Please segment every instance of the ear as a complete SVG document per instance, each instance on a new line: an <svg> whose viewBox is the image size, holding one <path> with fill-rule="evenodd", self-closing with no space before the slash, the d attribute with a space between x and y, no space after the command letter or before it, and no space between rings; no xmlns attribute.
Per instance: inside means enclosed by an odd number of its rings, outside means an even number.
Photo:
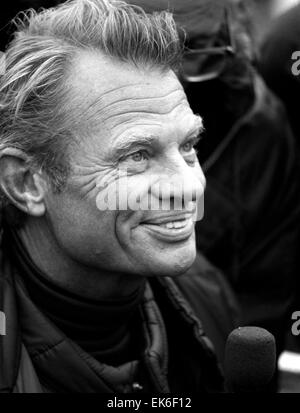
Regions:
<svg viewBox="0 0 300 413"><path fill-rule="evenodd" d="M43 215L46 209L44 199L47 187L46 182L41 173L38 172L31 169L27 162L28 158L24 152L15 148L6 148L0 151L0 188L17 208L30 215L38 217Z"/></svg>

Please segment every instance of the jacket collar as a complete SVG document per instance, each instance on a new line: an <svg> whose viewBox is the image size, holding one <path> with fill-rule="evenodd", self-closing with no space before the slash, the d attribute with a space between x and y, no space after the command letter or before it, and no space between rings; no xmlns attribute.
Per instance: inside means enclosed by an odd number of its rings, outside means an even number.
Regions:
<svg viewBox="0 0 300 413"><path fill-rule="evenodd" d="M143 323L144 341L146 345L140 360L134 360L116 368L100 363L84 351L75 343L67 338L51 321L47 319L31 301L21 280L16 277L16 286L18 299L20 323L22 327L22 339L32 360L34 366L43 384L55 392L116 392L121 393L133 391L132 385L139 380L140 371L146 367L150 370L151 384L147 381L146 386L153 385L156 391L168 391L167 376L167 344L164 324L159 314L158 308L154 300L150 285L146 287L144 298L141 304Z"/></svg>

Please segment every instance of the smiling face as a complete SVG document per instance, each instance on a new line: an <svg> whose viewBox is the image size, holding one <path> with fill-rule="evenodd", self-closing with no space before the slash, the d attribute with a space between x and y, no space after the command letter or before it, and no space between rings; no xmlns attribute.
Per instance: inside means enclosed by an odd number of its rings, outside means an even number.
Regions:
<svg viewBox="0 0 300 413"><path fill-rule="evenodd" d="M65 190L59 194L48 194L46 200L47 215L56 239L63 252L82 265L113 272L146 275L177 275L186 271L192 264L196 254L193 216L196 205L195 199L203 193L205 180L193 147L196 143L202 126L201 119L192 113L180 84L173 72L163 73L159 70L135 68L128 64L111 61L99 54L87 52L78 55L68 79L69 93L74 118L75 142L69 147L71 171ZM107 210L100 210L98 201L102 191L101 183L106 182L110 191L116 191L117 198L125 184L119 174L127 170L126 183L127 200L139 197L140 201L150 201L156 208L149 209L131 208L127 201L127 208ZM184 196L193 201L181 209L174 206L181 204ZM165 208L164 203L169 198L169 209Z"/></svg>

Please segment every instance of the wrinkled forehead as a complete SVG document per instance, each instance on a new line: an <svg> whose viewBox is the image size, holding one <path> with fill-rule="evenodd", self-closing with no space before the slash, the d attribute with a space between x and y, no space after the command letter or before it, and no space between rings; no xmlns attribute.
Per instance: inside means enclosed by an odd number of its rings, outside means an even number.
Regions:
<svg viewBox="0 0 300 413"><path fill-rule="evenodd" d="M181 84L172 70L164 72L156 68L136 68L127 63L116 62L94 53L83 53L76 58L68 79L68 89L69 101L76 119L77 127L81 122L81 126L89 124L89 128L98 122L105 122L110 121L112 124L122 116L122 121L126 118L137 118L151 116L151 114L166 115L177 110L191 111Z"/></svg>

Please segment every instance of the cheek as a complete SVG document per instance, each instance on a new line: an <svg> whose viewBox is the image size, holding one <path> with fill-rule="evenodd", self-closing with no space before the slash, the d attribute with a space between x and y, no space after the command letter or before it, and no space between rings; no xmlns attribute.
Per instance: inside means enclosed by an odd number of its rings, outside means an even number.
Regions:
<svg viewBox="0 0 300 413"><path fill-rule="evenodd" d="M47 209L48 220L58 241L73 248L78 247L84 249L89 248L93 249L99 247L101 240L109 238L112 240L115 234L116 211L99 211L96 206L95 199L92 197L84 198L76 196L69 192L64 194L60 194L52 198L51 202L48 202Z"/></svg>
<svg viewBox="0 0 300 413"><path fill-rule="evenodd" d="M154 180L158 178L154 176L148 176L139 174L132 176L122 176L109 183L104 187L100 187L99 191L96 197L96 206L99 211L121 211L123 216L131 216L133 212L141 211L141 203L146 206L143 201L148 199L149 192Z"/></svg>
<svg viewBox="0 0 300 413"><path fill-rule="evenodd" d="M117 216L117 211L98 211L93 201L92 205L87 202L74 203L72 211L65 211L57 217L55 217L54 228L55 236L60 247L65 253L75 261L79 262L86 265L102 268L110 268L118 263L121 258L122 249L119 238L116 232Z"/></svg>

